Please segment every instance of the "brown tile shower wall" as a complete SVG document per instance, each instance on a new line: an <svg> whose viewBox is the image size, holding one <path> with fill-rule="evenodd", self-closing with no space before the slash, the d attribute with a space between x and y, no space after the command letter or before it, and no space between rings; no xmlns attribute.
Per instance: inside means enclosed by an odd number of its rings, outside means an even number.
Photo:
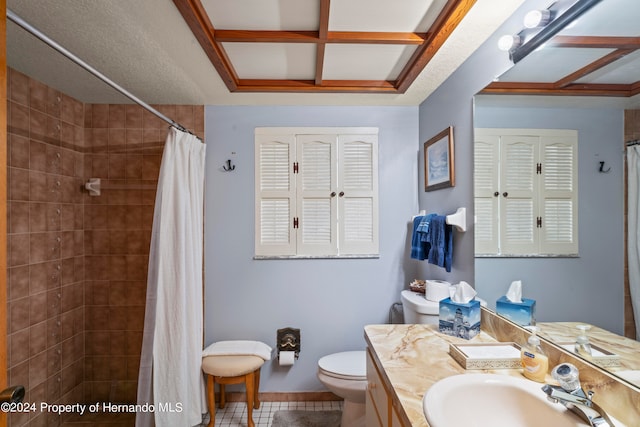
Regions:
<svg viewBox="0 0 640 427"><path fill-rule="evenodd" d="M83 198L80 188L83 177L84 106L79 102L13 70L8 70L8 305L8 371L10 384L23 384L27 390L26 402L70 402L83 400L84 354L84 225ZM38 412L10 415L10 425L57 425L57 417Z"/></svg>
<svg viewBox="0 0 640 427"><path fill-rule="evenodd" d="M135 402L144 317L147 269L156 187L162 152L168 128L166 123L137 105L85 105L85 178L101 178L102 194L96 197L85 196L85 251L86 297L85 324L86 329L85 384L86 401L105 401L131 403ZM202 136L204 127L204 110L202 106L158 106L160 111Z"/></svg>
<svg viewBox="0 0 640 427"><path fill-rule="evenodd" d="M23 384L28 389L25 401L59 403L108 401L122 403L135 402L145 303L147 265L157 178L168 125L141 107L134 105L96 105L84 104L10 68L8 75L8 338L9 379L11 384ZM204 131L204 106L156 106L165 114L203 137ZM51 414L12 414L10 426L58 425L60 420ZM83 188L84 182L90 177L102 179L102 194L92 198Z"/></svg>

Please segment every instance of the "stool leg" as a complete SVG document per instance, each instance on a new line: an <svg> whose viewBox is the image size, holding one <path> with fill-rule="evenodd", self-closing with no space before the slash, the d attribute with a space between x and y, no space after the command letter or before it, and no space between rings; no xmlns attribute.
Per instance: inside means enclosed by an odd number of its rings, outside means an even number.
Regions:
<svg viewBox="0 0 640 427"><path fill-rule="evenodd" d="M224 408L226 404L226 399L225 384L221 383L220 384L220 397L219 408L224 409Z"/></svg>
<svg viewBox="0 0 640 427"><path fill-rule="evenodd" d="M260 368L259 368L254 372L254 376L255 382L254 380L255 385L254 394L254 409L259 409L261 403L259 399L259 394L260 374Z"/></svg>
<svg viewBox="0 0 640 427"><path fill-rule="evenodd" d="M255 385L254 380L255 382L254 373L252 372L245 375L246 396L247 406L248 427L254 427L254 422L252 418L252 413L254 401Z"/></svg>
<svg viewBox="0 0 640 427"><path fill-rule="evenodd" d="M214 375L207 375L207 397L210 416L210 420L207 427L213 427L215 422L215 394Z"/></svg>

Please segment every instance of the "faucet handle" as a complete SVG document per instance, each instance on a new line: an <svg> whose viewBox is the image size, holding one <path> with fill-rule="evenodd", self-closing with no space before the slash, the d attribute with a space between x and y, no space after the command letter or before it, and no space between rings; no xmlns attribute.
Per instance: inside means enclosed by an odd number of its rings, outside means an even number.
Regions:
<svg viewBox="0 0 640 427"><path fill-rule="evenodd" d="M579 372L577 368L573 365L569 363L562 363L553 368L552 373L552 377L557 380L561 387L567 392L571 393L577 390L581 389L579 377Z"/></svg>

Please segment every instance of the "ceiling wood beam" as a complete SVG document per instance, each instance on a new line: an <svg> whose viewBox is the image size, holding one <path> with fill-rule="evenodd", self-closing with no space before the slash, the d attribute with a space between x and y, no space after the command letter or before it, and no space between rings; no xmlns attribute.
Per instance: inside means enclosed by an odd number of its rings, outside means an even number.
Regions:
<svg viewBox="0 0 640 427"><path fill-rule="evenodd" d="M219 29L215 31L215 39L219 42L237 42L260 43L319 43L319 33L316 31L275 31L253 30L223 30Z"/></svg>
<svg viewBox="0 0 640 427"><path fill-rule="evenodd" d="M329 25L330 4L330 0L320 0L319 26L318 35L319 43L316 50L315 83L316 87L322 85L326 43Z"/></svg>
<svg viewBox="0 0 640 427"><path fill-rule="evenodd" d="M397 80L397 86L399 93L404 93L415 80L452 33L475 3L477 0L449 0L432 26L428 35L425 41L414 53L409 61L409 65L401 72Z"/></svg>
<svg viewBox="0 0 640 427"><path fill-rule="evenodd" d="M229 91L234 92L237 88L237 83L238 78L230 61L221 45L215 40L215 31L204 8L199 0L174 0L174 3L182 15L185 21L198 41L216 70L227 87Z"/></svg>
<svg viewBox="0 0 640 427"><path fill-rule="evenodd" d="M355 44L359 43L372 44L391 44L414 45L420 45L425 42L428 33L396 32L328 32L328 41L332 43L348 43Z"/></svg>
<svg viewBox="0 0 640 427"><path fill-rule="evenodd" d="M624 57L625 56L634 51L634 49L618 49L591 63L572 73L555 83L555 86L559 88L565 87L572 83L589 74Z"/></svg>
<svg viewBox="0 0 640 427"><path fill-rule="evenodd" d="M576 96L598 96L629 97L633 89L631 84L572 84L561 87L556 87L555 83L492 82L479 93L483 94L518 95L553 95Z"/></svg>
<svg viewBox="0 0 640 427"><path fill-rule="evenodd" d="M640 37L618 37L596 36L555 36L547 45L551 47L572 48L600 48L623 49L640 49Z"/></svg>
<svg viewBox="0 0 640 427"><path fill-rule="evenodd" d="M418 45L423 44L427 36L427 33L395 32L340 32L326 31L326 35L322 35L317 31L274 31L252 30L223 30L219 29L215 31L215 38L217 42L240 42L259 43L263 42L274 43L325 43L376 44L389 44Z"/></svg>
<svg viewBox="0 0 640 427"><path fill-rule="evenodd" d="M237 92L322 92L345 93L397 93L394 83L389 81L367 80L324 80L321 85L317 85L315 80L274 80L252 79L243 79L239 81Z"/></svg>

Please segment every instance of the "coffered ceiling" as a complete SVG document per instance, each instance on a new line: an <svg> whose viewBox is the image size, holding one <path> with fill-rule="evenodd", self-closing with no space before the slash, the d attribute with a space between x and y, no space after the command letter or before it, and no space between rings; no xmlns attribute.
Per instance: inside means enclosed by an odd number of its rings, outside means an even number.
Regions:
<svg viewBox="0 0 640 427"><path fill-rule="evenodd" d="M404 93L464 18L475 2L468 0L405 0L401 2L391 2L383 0L249 0L238 2L226 2L211 0L173 0L230 92L321 92Z"/></svg>

